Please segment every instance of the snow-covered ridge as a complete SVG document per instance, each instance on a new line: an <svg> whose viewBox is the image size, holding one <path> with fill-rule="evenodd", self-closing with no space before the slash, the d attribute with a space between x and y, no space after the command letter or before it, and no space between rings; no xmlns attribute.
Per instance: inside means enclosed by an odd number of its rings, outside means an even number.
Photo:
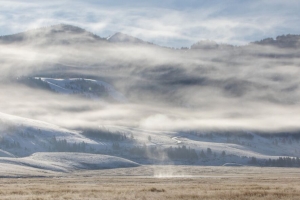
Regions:
<svg viewBox="0 0 300 200"><path fill-rule="evenodd" d="M51 140L55 139L58 141L64 140L69 143L74 144L78 144L83 143L91 145L97 144L96 142L83 136L78 131L70 130L48 123L37 120L30 119L6 114L0 112L0 155L8 157L20 156L24 156L29 155L36 152L40 152L49 151Z"/></svg>
<svg viewBox="0 0 300 200"><path fill-rule="evenodd" d="M45 170L59 172L71 172L75 170L88 170L105 169L120 168L131 167L135 167L139 166L139 164L123 158L112 156L102 155L98 154L76 153L71 153L61 152L57 153L36 153L30 156L21 158L0 158L1 165L5 164L9 166L12 171L14 168L23 167L31 168L33 170ZM4 170L0 168L0 172Z"/></svg>
<svg viewBox="0 0 300 200"><path fill-rule="evenodd" d="M109 42L118 43L123 43L140 44L148 44L148 43L140 39L123 33L119 32L118 32L113 35L107 38L107 39Z"/></svg>
<svg viewBox="0 0 300 200"><path fill-rule="evenodd" d="M125 96L120 92L116 90L113 86L103 81L96 80L90 79L77 78L63 79L57 79L41 77L36 77L34 78L39 79L49 84L50 88L55 91L59 93L66 94L76 94L81 93L88 97L92 98L93 99L101 99L101 95L100 97L95 93L100 91L93 91L93 88L89 87L88 90L84 90L83 86L81 84L84 82L88 84L95 84L99 86L103 86L106 90L102 92L102 94L106 92L107 92L110 97L115 100L115 101L124 103L128 101L127 100Z"/></svg>

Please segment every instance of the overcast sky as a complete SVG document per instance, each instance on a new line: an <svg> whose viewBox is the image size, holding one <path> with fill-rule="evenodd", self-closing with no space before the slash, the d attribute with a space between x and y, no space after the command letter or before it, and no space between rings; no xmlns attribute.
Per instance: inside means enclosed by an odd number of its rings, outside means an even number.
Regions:
<svg viewBox="0 0 300 200"><path fill-rule="evenodd" d="M200 40L205 39L214 40L221 43L229 43L238 45L265 38L285 34L300 34L300 28L299 24L300 18L300 0L294 0L194 0L153 0L149 1L133 0L116 0L112 1L106 0L64 0L54 0L50 1L34 0L0 0L0 35L5 35L40 27L63 23L77 25L97 34L102 37L107 37L117 32L122 32L164 46L179 47L184 46L188 46Z"/></svg>

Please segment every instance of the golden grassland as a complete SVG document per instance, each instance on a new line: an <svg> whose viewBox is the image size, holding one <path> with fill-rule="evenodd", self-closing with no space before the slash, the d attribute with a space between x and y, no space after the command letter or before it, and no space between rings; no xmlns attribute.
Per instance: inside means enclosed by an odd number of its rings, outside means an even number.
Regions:
<svg viewBox="0 0 300 200"><path fill-rule="evenodd" d="M224 200L226 199L237 200L243 199L252 200L262 199L271 200L283 199L300 200L300 169L258 168L196 167L175 167L170 169L169 167L138 167L138 168L77 172L58 177L36 178L6 178L0 179L0 199L30 199L34 200L51 199L140 199L175 199L217 199ZM157 176L154 172L158 170L162 172ZM172 176L166 172L174 171ZM152 172L154 176L147 176ZM180 176L175 176L181 171ZM166 177L162 174L166 173Z"/></svg>

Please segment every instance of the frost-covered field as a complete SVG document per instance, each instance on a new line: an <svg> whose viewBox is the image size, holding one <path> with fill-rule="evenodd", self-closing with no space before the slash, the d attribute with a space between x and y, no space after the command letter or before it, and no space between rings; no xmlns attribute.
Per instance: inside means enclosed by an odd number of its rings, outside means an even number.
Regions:
<svg viewBox="0 0 300 200"><path fill-rule="evenodd" d="M253 200L272 200L285 199L296 200L300 198L300 189L299 185L300 181L299 170L294 168L270 168L248 167L202 167L180 166L142 166L135 168L109 169L104 170L86 171L75 172L70 174L61 174L52 178L32 178L20 179L2 178L0 181L0 189L1 199L82 199L176 199L208 199L238 200L242 199ZM174 173L171 176L170 172ZM160 173L160 176L155 175Z"/></svg>

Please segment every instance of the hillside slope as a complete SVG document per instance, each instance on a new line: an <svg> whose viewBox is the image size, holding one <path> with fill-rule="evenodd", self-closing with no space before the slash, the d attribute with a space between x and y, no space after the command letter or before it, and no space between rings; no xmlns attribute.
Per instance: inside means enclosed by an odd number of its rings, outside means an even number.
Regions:
<svg viewBox="0 0 300 200"><path fill-rule="evenodd" d="M0 113L1 131L0 149L3 157L23 157L39 152L81 152L113 155L123 157L137 162L146 163L152 162L157 163L164 162L171 163L191 163L205 165L222 165L227 162L235 162L243 164L247 164L252 157L262 160L273 159L280 157L299 157L300 151L297 150L299 145L299 139L292 136L277 136L265 137L255 133L249 133L241 131L240 134L233 133L233 134L205 132L183 132L159 131L117 126L103 126L97 129L82 129L79 131L72 131L44 122L14 116ZM189 157L194 155L194 151L197 157ZM178 157L181 153L185 157ZM61 160L57 162L65 162ZM172 152L176 153L174 156Z"/></svg>
<svg viewBox="0 0 300 200"><path fill-rule="evenodd" d="M121 102L123 103L127 102L127 100L125 96L114 88L113 86L103 81L94 80L90 79L78 78L62 79L44 78L40 77L36 77L34 78L39 79L49 84L50 88L56 92L64 94L80 94L86 97L93 99L100 99L104 100L109 97L117 102Z"/></svg>
<svg viewBox="0 0 300 200"><path fill-rule="evenodd" d="M131 167L135 167L140 166L136 163L122 158L112 156L100 155L81 153L36 153L28 157L18 158L0 158L0 164L1 162L0 171L0 177L7 176L33 176L40 175L44 176L53 174L58 173L68 173L77 170L92 170L120 168Z"/></svg>

